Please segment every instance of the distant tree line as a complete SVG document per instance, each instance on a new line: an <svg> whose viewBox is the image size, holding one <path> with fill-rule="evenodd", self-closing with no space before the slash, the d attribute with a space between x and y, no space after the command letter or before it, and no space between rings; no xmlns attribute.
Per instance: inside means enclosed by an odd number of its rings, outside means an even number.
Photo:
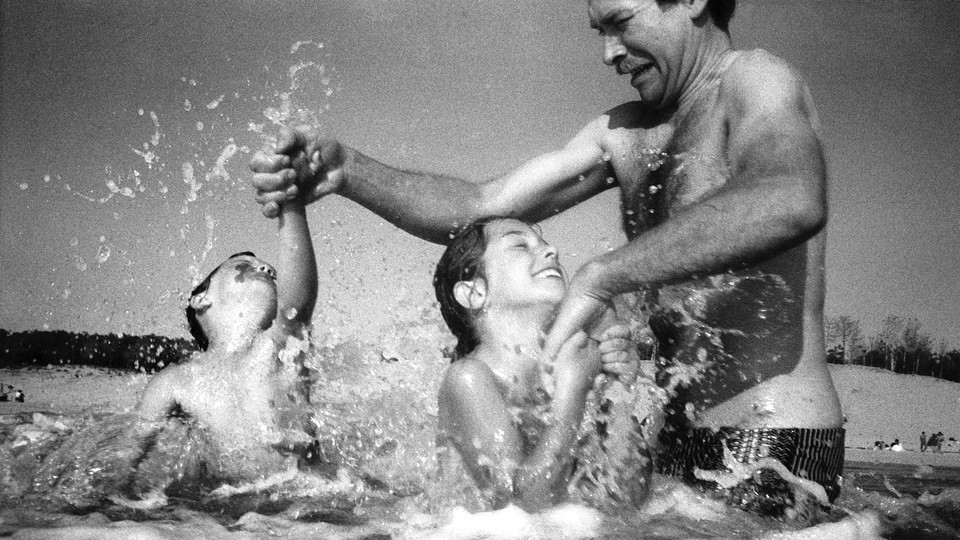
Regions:
<svg viewBox="0 0 960 540"><path fill-rule="evenodd" d="M45 331L11 332L0 329L0 368L43 367L50 365L83 365L146 372L155 372L172 363L176 363L197 349L192 340L153 335L130 335L74 333L65 331Z"/></svg>
<svg viewBox="0 0 960 540"><path fill-rule="evenodd" d="M825 321L828 363L859 365L885 369L898 373L931 376L960 383L960 350L948 348L946 342L934 343L933 339L922 332L921 323L916 319L890 315L885 318L878 333L868 338L863 335L859 322L847 316L827 317Z"/></svg>
<svg viewBox="0 0 960 540"><path fill-rule="evenodd" d="M172 363L176 363L198 350L192 340L154 335L130 335L74 333L65 331L46 331L10 332L0 329L0 368L43 367L50 365L89 365L115 369L154 372ZM878 334L869 338L864 336L857 320L844 315L825 318L828 363L858 365L886 369L897 373L931 376L960 383L960 350L948 348L944 342L935 344L931 338L922 332L920 321L891 315L885 319Z"/></svg>

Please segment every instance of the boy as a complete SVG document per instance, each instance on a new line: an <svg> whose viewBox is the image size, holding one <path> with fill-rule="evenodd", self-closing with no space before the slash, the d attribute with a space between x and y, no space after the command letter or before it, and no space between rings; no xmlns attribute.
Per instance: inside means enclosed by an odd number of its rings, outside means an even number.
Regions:
<svg viewBox="0 0 960 540"><path fill-rule="evenodd" d="M153 378L145 390L136 411L146 421L162 421L175 417L186 417L202 430L207 443L205 473L222 479L250 481L290 468L313 442L308 413L310 379L302 357L308 345L308 329L317 296L317 275L315 258L302 197L283 204L279 226L280 246L280 272L251 253L238 253L228 258L191 292L186 311L190 329L202 351L183 364L170 366ZM305 161L287 158L301 170Z"/></svg>

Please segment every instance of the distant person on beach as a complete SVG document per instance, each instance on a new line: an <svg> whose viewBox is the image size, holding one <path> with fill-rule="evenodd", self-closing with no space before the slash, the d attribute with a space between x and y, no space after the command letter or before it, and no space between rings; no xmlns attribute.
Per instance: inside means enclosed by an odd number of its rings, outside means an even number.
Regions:
<svg viewBox="0 0 960 540"><path fill-rule="evenodd" d="M627 243L588 262L574 274L546 340L545 355L555 357L567 340L605 315L616 296L631 293L659 343L658 383L668 394L666 427L661 432L657 469L712 490L719 485L696 478L697 469L723 471L725 447L738 462L754 462L771 455L793 474L820 483L830 501L839 495L845 441L840 403L826 364L823 334L824 270L827 175L816 110L804 78L783 60L763 50L735 51L727 28L735 8L735 0L587 0L588 17L603 43L603 61L629 80L640 99L610 109L588 124L564 146L535 158L503 176L480 182L390 167L306 128L279 145L277 155L257 154L252 161L253 183L265 215L272 216L288 197L318 198L334 192L351 199L414 235L443 244L457 227L479 216L510 215L535 223L612 188L618 188ZM780 481L768 475L749 480L751 495L715 490L727 500L744 507L774 497L788 506L793 497ZM284 154L299 150L311 156L312 182L293 187Z"/></svg>
<svg viewBox="0 0 960 540"><path fill-rule="evenodd" d="M639 371L639 359L630 341L630 328L611 324L595 340L580 331L561 347L549 377L541 354L542 338L565 291L565 273L556 250L529 224L511 218L487 218L472 222L456 235L436 266L434 285L443 318L458 340L453 359L445 374L438 394L439 445L443 453L454 448L491 508L501 508L512 502L531 512L566 501L571 491L613 488L600 497L623 498L615 502L639 505L646 495L652 464L639 428L644 419L631 416L632 402L607 404L613 409L611 422L604 424L603 433L619 432L624 436L616 443L606 439L599 446L619 454L602 465L603 456L582 454L586 438L600 434L580 432L590 391L595 389L604 400L603 388L595 388L595 378L603 371L617 378L621 388L633 385Z"/></svg>
<svg viewBox="0 0 960 540"><path fill-rule="evenodd" d="M905 450L904 449L899 440L900 439L895 439L893 443L890 445L889 450L895 452L902 452Z"/></svg>
<svg viewBox="0 0 960 540"><path fill-rule="evenodd" d="M218 456L216 473L230 479L255 480L290 467L311 448L313 441L307 410L310 382L302 359L308 344L308 331L317 295L317 268L303 198L283 202L279 224L279 264L277 269L249 252L231 255L190 292L186 314L191 332L201 350L187 362L164 368L147 386L136 409L143 419L160 421L173 417L185 417L203 429L214 449L210 454ZM295 155L288 156L286 166L294 167L306 161Z"/></svg>
<svg viewBox="0 0 960 540"><path fill-rule="evenodd" d="M938 432L938 433L932 436L933 441L930 446L934 447L936 453L942 453L942 448L944 441L944 436L942 432Z"/></svg>
<svg viewBox="0 0 960 540"><path fill-rule="evenodd" d="M25 395L23 391L19 389L17 389L14 394L14 401L22 403L25 402Z"/></svg>
<svg viewBox="0 0 960 540"><path fill-rule="evenodd" d="M925 452L927 448L928 442L928 440L926 436L925 431L922 431L920 435L920 452Z"/></svg>

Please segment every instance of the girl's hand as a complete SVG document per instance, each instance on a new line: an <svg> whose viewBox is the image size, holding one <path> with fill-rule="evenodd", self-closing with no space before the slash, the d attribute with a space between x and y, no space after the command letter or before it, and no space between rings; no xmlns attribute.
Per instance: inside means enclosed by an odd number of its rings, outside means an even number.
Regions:
<svg viewBox="0 0 960 540"><path fill-rule="evenodd" d="M600 353L594 341L590 340L586 333L578 330L562 346L557 354L554 366L554 375L558 392L562 392L562 389L579 393L585 393L592 387L594 379L600 373L601 365Z"/></svg>

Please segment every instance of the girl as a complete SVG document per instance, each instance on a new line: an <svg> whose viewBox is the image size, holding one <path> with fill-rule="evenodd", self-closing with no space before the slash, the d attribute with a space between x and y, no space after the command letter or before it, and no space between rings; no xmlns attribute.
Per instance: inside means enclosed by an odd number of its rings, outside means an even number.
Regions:
<svg viewBox="0 0 960 540"><path fill-rule="evenodd" d="M631 385L638 371L638 358L631 345L629 327L612 325L595 341L581 331L564 345L552 366L544 366L540 357L542 339L566 290L565 275L556 250L530 225L512 218L492 217L472 222L453 239L437 265L434 286L444 320L458 340L453 360L443 379L439 393L439 444L456 449L472 478L495 509L512 502L531 512L565 500L572 478L591 476L577 440L593 382L601 371L618 374L623 384ZM650 462L633 444L630 485L622 496L638 504L645 495ZM640 427L635 419L631 428Z"/></svg>

